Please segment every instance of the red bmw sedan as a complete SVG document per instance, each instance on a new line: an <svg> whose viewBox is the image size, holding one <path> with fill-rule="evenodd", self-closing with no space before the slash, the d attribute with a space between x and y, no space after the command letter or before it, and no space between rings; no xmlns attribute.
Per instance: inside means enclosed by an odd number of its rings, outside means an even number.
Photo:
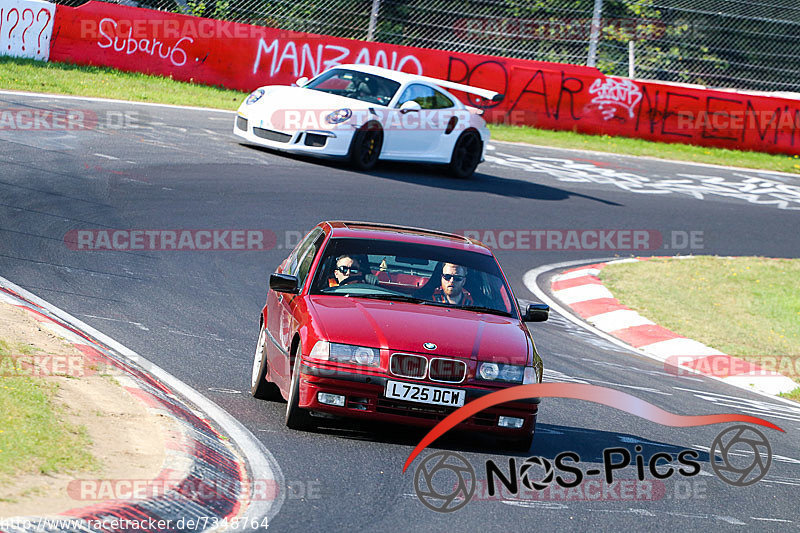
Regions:
<svg viewBox="0 0 800 533"><path fill-rule="evenodd" d="M506 387L542 382L542 363L524 321L546 321L549 310L545 304L531 304L522 312L492 252L479 242L459 235L414 228L362 222L324 221L311 230L270 277L267 299L260 318L260 331L252 367L251 392L255 398L287 401L285 424L292 429L302 429L314 424L315 415L365 418L430 427L471 400ZM461 423L459 429L494 433L513 446L528 450L533 440L539 399L533 399L499 405L481 412Z"/></svg>

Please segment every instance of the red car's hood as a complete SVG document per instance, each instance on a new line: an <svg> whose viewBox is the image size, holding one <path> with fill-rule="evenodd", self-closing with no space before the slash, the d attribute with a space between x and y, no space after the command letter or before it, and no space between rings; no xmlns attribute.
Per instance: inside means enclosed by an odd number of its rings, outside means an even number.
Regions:
<svg viewBox="0 0 800 533"><path fill-rule="evenodd" d="M341 343L374 347L398 351L457 357L522 365L527 363L529 348L526 332L518 320L501 316L444 307L337 296L309 296L309 310L314 316L329 341ZM431 351L423 348L423 343L436 343L437 348Z"/></svg>

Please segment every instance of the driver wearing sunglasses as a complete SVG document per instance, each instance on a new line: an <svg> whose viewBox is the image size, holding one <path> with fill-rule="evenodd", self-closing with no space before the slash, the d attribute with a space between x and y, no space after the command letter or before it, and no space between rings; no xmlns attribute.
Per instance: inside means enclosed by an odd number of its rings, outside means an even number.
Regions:
<svg viewBox="0 0 800 533"><path fill-rule="evenodd" d="M451 263L445 263L443 267L440 286L436 288L433 294L433 300L437 302L469 306L474 304L473 300L469 292L463 288L466 278L466 269L462 266Z"/></svg>
<svg viewBox="0 0 800 533"><path fill-rule="evenodd" d="M329 286L335 286L365 280L365 273L361 269L359 262L348 255L342 255L336 259L336 261L333 272L333 278L329 279Z"/></svg>

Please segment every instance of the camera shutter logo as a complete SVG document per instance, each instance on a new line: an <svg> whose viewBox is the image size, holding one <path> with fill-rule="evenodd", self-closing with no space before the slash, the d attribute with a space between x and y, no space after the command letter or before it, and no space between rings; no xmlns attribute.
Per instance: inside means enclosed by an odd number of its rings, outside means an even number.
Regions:
<svg viewBox="0 0 800 533"><path fill-rule="evenodd" d="M714 471L721 480L731 485L742 487L751 485L762 479L768 473L772 460L772 452L771 447L765 435L759 431L747 425L736 425L723 431L714 439L709 453L711 457L711 465Z"/></svg>
<svg viewBox="0 0 800 533"><path fill-rule="evenodd" d="M476 486L476 474L471 464L462 456L456 453L447 451L442 451L430 455L419 465L415 472L414 481L415 492L420 501L427 507L437 512L447 513L455 511L465 506L471 499L475 492Z"/></svg>
<svg viewBox="0 0 800 533"><path fill-rule="evenodd" d="M524 486L532 490L540 491L548 487L553 480L554 476L554 470L551 462L545 458L539 457L529 457L520 468L520 477ZM545 473L540 481L535 481L531 480L532 467L536 465L544 468Z"/></svg>

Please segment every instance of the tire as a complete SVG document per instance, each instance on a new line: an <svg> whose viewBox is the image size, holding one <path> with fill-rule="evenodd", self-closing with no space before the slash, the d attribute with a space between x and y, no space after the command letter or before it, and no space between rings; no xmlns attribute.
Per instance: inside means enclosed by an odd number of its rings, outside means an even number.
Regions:
<svg viewBox="0 0 800 533"><path fill-rule="evenodd" d="M511 451L524 453L530 451L535 435L536 417L533 418L533 426L530 433L520 437L507 441L507 448Z"/></svg>
<svg viewBox="0 0 800 533"><path fill-rule="evenodd" d="M251 392L252 396L258 399L269 400L276 400L280 398L280 391L276 385L266 380L266 376L268 368L264 345L266 341L266 333L265 326L262 325L260 331L254 356L253 365L251 376Z"/></svg>
<svg viewBox="0 0 800 533"><path fill-rule="evenodd" d="M299 396L301 356L293 353L294 361L291 384L286 407L285 424L288 428L296 430L303 430L310 429L313 425L310 413L306 410L299 407Z"/></svg>
<svg viewBox="0 0 800 533"><path fill-rule="evenodd" d="M449 165L449 171L455 178L464 179L471 177L480 162L483 148L481 138L475 130L463 132L455 144Z"/></svg>
<svg viewBox="0 0 800 533"><path fill-rule="evenodd" d="M383 139L383 131L377 123L371 122L361 127L355 134L351 143L349 158L351 163L357 170L368 171L375 167L378 161L382 147Z"/></svg>

